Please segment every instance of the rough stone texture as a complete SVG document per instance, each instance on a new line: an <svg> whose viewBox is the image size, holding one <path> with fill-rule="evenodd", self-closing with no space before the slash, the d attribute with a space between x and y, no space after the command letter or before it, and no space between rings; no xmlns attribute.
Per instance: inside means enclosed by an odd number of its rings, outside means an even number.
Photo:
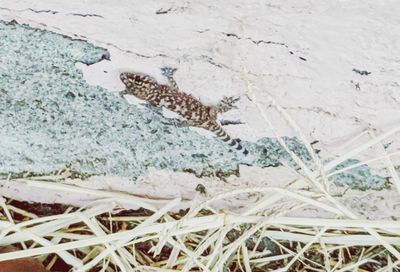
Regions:
<svg viewBox="0 0 400 272"><path fill-rule="evenodd" d="M210 174L214 172L227 172L223 175L235 173L240 163L256 166L278 166L280 160L288 160L288 155L280 146L276 140L264 138L255 143L245 143L251 154L245 157L229 150L215 138L209 139L186 128L177 128L173 120L165 118L149 109L141 109L134 105L130 105L117 95L109 92L100 87L88 85L82 78L82 73L74 65L78 62L90 64L109 58L108 52L83 41L76 41L60 35L19 25L15 23L7 24L2 23L0 27L1 51L0 60L2 64L1 68L0 121L0 142L5 143L1 148L0 171L4 173L28 171L43 173L61 169L69 165L74 169L90 174L130 176L134 178L143 175L148 167L194 172L198 174ZM347 174L346 179L335 179L339 183L345 181L351 184L355 184L353 179L358 180L357 186L379 188L383 186L383 179L363 175L363 179L371 177L371 185L363 185L356 174ZM296 139L285 138L289 147L305 160L309 161L308 153Z"/></svg>
<svg viewBox="0 0 400 272"><path fill-rule="evenodd" d="M1 65L0 125L2 129L0 133L1 149L0 172L16 172L29 171L43 173L61 169L69 165L76 170L91 174L96 174L130 176L135 178L143 174L148 167L191 171L197 174L210 174L215 171L235 173L239 163L260 166L279 165L279 160L288 159L288 155L275 140L263 139L256 143L244 143L251 153L247 157L227 149L225 145L215 138L207 138L186 128L177 128L173 120L164 117L147 108L141 109L134 105L130 105L117 95L109 92L100 87L88 85L83 79L81 71L74 66L76 62L91 63L109 58L108 52L83 41L76 41L60 35L19 25L15 23L7 24L1 23L0 34L2 54L0 56ZM307 161L307 152L296 139L287 139L288 144ZM269 149L269 156L264 152Z"/></svg>
<svg viewBox="0 0 400 272"><path fill-rule="evenodd" d="M261 1L257 0L178 1L143 0L118 2L101 0L89 4L78 0L64 1L3 0L0 5L0 17L7 20L16 19L54 31L86 39L107 48L113 56L113 62L92 68L96 84L113 86L112 73L102 75L104 69L127 67L142 71L148 68L155 74L160 65L169 64L179 68L177 75L180 84L186 91L193 92L205 99L219 99L224 95L243 94L246 89L240 74L245 64L253 83L263 91L269 91L284 108L288 110L310 140L318 140L324 145L321 154L369 127L376 128L380 131L386 131L399 122L399 70L400 40L396 33L400 33L399 15L400 7L394 0L357 0L353 1L333 0L310 0L306 1L286 0ZM241 117L248 127L235 129L239 138L259 138L272 135L250 103L243 102ZM282 135L292 136L293 131L279 123L280 119L273 119L275 125L282 131ZM371 72L367 75L361 75L353 70Z"/></svg>
<svg viewBox="0 0 400 272"><path fill-rule="evenodd" d="M247 1L238 5L225 1L218 1L214 3L141 1L110 6L106 1L100 1L95 5L83 5L79 1L43 3L28 1L4 1L0 8L0 18L14 19L74 37L81 37L107 49L114 61L95 63L107 57L104 49L47 32L19 28L2 41L2 48L12 51L2 54L2 77L5 81L2 90L1 99L9 103L2 113L15 114L17 108L19 114L2 118L5 128L1 131L3 162L0 166L3 172L29 170L47 172L72 164L73 168L89 173L139 176L149 167L178 170L190 169L198 173L208 173L214 170L235 172L239 163L258 166L277 165L278 160L287 158L274 141L263 137L271 135L253 104L245 97L245 87L239 76L244 64L248 70L250 79L261 89L267 89L299 124L311 141L318 139L322 145L321 157L327 160L326 150L333 149L337 143L369 127L387 128L398 120L397 63L398 38L381 30L383 22L396 20L396 8L389 9L368 1L353 3L340 1L274 2ZM230 134L251 141L245 144L252 152L252 156L245 159L227 151L220 142L204 137L185 128L176 129L172 121L156 114L146 108L128 105L118 97L95 85L101 85L117 92L121 87L114 72L123 66L142 71L148 70L155 74L161 66L166 64L178 67L177 79L181 87L204 100L215 102L224 95L241 95L240 110L228 117L239 118L246 125L226 127ZM361 172L334 179L339 183L362 184L363 188L384 186L386 180L358 168ZM282 135L293 136L284 121L271 114L272 121ZM293 140L295 148L307 162L307 155L297 141ZM270 159L266 160L263 151L266 144L270 147ZM30 50L15 52L19 46L26 47ZM77 66L85 72L87 84ZM179 146L184 154L180 154L175 146ZM11 31L4 26L1 32ZM267 108L269 103L261 100ZM42 124L39 131L37 121ZM156 138L159 144L152 144Z"/></svg>

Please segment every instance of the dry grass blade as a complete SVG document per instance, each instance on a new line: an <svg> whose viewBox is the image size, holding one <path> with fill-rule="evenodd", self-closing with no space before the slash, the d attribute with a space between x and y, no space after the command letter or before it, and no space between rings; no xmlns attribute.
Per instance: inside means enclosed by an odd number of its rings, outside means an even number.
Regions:
<svg viewBox="0 0 400 272"><path fill-rule="evenodd" d="M132 220L132 214L113 216L114 210L121 210L119 203L108 203L94 208L88 205L84 208L64 214L33 218L29 216L24 220L2 228L3 240L14 243L35 241L40 242L33 248L10 253L0 254L0 260L5 260L46 254L57 253L61 259L75 267L75 271L86 271L105 260L110 264L114 263L122 271L129 271L135 268L149 266L154 258L166 254L164 262L157 262L164 269L176 269L184 271L200 268L205 271L219 269L236 263L246 270L269 266L284 260L290 260L285 268L309 262L307 258L296 263L297 258L311 250L313 245L322 243L327 247L333 244L341 244L345 247L364 246L375 246L386 249L397 257L395 246L400 243L400 227L397 222L350 219L324 219L285 217L286 206L280 206L283 210L279 212L280 216L270 217L264 215L269 208L268 200L273 192L290 199L296 203L300 202L329 211L334 216L341 214L341 210L326 205L312 193L301 194L278 188L253 188L239 192L240 190L221 195L217 199L234 197L240 193L256 192L264 195L256 209L249 209L241 214L210 213L207 208L216 198L206 200L197 203L189 213L182 215L175 214L173 208L180 205L181 199L174 199L161 208L148 214L139 214L136 220ZM253 236L257 237L257 248L264 248L265 237L286 243L290 247L290 241L304 243L302 250L290 255L275 252L273 256L265 257L265 253L259 252L253 246L250 253L246 244ZM99 246L104 249L89 259L85 264L71 260L68 254L72 250L86 251ZM353 262L360 266L369 264L374 260L365 258ZM229 242L228 235L232 230L236 230L238 236L234 240ZM139 250L139 246L151 241L154 243L145 250ZM102 193L95 190L86 189L85 194L101 195ZM47 242L52 237L59 237L57 246ZM333 250L324 252L332 259ZM136 203L145 203L146 199L139 199ZM27 236L30 232L34 233L38 237ZM8 209L11 219L13 215L12 209ZM148 255L153 247L155 255ZM346 263L350 268L357 267L350 263ZM279 201L281 197L273 198L273 202ZM65 190L66 186L60 186L59 191ZM315 231L317 226L325 231ZM75 230L67 227L75 224ZM52 185L53 191L58 185ZM169 256L173 251L174 257ZM38 187L40 182L35 181ZM338 267L344 267L344 263ZM128 259L129 254L132 259ZM123 223L126 227L122 228Z"/></svg>

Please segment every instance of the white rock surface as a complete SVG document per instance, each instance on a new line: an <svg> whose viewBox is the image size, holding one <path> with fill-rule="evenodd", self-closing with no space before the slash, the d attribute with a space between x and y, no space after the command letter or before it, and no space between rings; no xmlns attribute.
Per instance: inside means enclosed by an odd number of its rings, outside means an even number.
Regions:
<svg viewBox="0 0 400 272"><path fill-rule="evenodd" d="M247 89L243 77L243 69L248 71L247 77L256 88L259 100L270 114L271 121L280 135L291 136L296 135L274 109L267 103L267 92L292 116L310 142L320 140L321 156L326 158L336 152L337 145L369 128L376 129L378 134L400 125L400 18L400 3L390 0L358 0L260 1L256 0L216 1L157 1L153 0L123 1L86 1L74 0L66 1L0 0L0 20L15 20L22 23L85 40L110 50L111 61L103 61L92 66L79 65L89 83L102 86L111 91L120 91L123 87L118 77L120 71L132 70L148 73L163 81L159 68L163 66L178 67L176 78L182 90L198 97L205 103L216 103L224 96L241 96L238 110L230 112L224 117L243 121L244 125L226 127L227 131L236 137L253 141L266 136L274 136L254 104L246 96ZM359 75L353 69L369 71L369 75Z"/></svg>
<svg viewBox="0 0 400 272"><path fill-rule="evenodd" d="M0 19L8 20L12 19L78 38L82 38L108 49L112 60L82 68L89 83L101 85L114 92L123 88L117 77L119 71L128 69L149 73L163 81L158 68L167 64L178 68L176 77L182 89L199 97L205 102L215 103L224 96L238 95L242 97L239 112L231 112L229 116L244 121L245 125L228 128L229 132L244 139L255 140L264 136L273 136L250 101L246 97L246 87L240 76L244 66L249 72L249 80L260 89L258 95L262 100L264 91L268 91L293 117L310 140L318 139L323 145L323 151L369 127L376 128L380 131L389 129L400 121L399 101L400 29L399 19L400 5L394 1L267 1L83 1L13 1L1 0L0 5ZM282 135L294 134L284 125L280 125L281 119L272 114L274 124ZM372 73L366 76L356 74L352 69L365 70ZM105 77L104 70L109 72Z"/></svg>

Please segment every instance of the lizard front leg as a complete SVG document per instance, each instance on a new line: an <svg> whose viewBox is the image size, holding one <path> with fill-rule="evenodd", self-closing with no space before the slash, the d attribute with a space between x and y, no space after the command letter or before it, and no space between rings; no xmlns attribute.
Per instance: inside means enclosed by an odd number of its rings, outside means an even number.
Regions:
<svg viewBox="0 0 400 272"><path fill-rule="evenodd" d="M168 81L171 86L172 87L179 90L178 85L174 79L173 76L177 69L178 68L166 67L161 67L162 75L166 77L168 80Z"/></svg>

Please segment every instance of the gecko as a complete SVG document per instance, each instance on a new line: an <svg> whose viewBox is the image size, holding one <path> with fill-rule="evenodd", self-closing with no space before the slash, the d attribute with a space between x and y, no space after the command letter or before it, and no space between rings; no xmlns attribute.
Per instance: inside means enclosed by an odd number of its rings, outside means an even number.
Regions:
<svg viewBox="0 0 400 272"><path fill-rule="evenodd" d="M161 84L157 82L154 78L146 74L127 72L122 72L119 77L125 86L125 90L121 92L121 95L133 95L138 98L147 102L154 108L164 107L178 114L185 119L185 123L189 126L199 127L213 132L217 137L228 145L230 149L235 149L245 155L249 154L247 149L242 147L240 140L231 138L224 130L217 119L219 114L226 112L231 109L235 108L234 103L240 98L226 97L214 106L205 105L198 99L191 95L184 92L180 91L173 75L177 69L168 67L161 68L162 75L167 78L169 85Z"/></svg>

